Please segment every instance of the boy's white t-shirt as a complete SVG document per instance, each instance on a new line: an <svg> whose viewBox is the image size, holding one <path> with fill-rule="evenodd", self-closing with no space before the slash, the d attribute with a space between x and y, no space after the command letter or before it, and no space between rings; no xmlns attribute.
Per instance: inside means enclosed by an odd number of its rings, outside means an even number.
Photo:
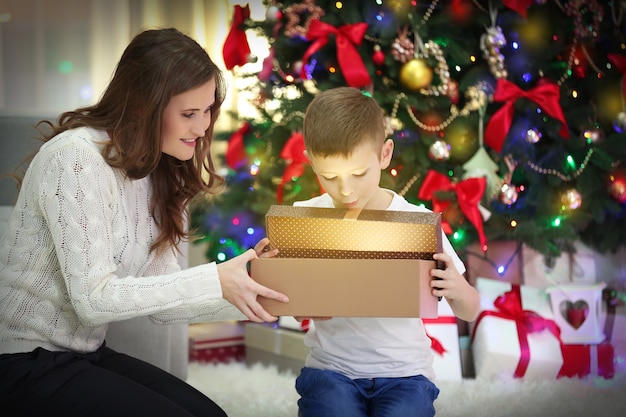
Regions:
<svg viewBox="0 0 626 417"><path fill-rule="evenodd" d="M430 340L426 335L422 320L418 318L342 318L338 317L327 320L318 320L305 336L304 343L310 350L305 362L305 366L315 368L336 371L352 379L363 378L399 377L422 375L432 380L436 377L432 368L433 357ZM401 196L390 190L385 190L393 194L393 199L387 210L421 212L429 212L429 210L412 204ZM309 200L294 203L294 206L334 208L331 198L327 193ZM451 256L457 269L462 275L465 271L465 267L442 231L443 251Z"/></svg>

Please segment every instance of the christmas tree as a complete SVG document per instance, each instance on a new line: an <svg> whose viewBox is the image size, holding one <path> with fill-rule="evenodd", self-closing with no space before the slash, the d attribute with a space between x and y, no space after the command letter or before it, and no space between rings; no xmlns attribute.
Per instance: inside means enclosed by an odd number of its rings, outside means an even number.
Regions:
<svg viewBox="0 0 626 417"><path fill-rule="evenodd" d="M289 0L266 3L266 18L262 21L249 20L247 7L235 6L234 24L223 48L228 69L237 68L238 76L249 78L257 115L238 115L242 128L218 136L229 143L223 160L228 169L226 191L216 198L194 204L191 223L204 237L210 259L222 260L242 252L264 236L264 216L271 204L287 204L323 193L304 155L300 131L306 106L318 91L346 85L369 91L385 111L389 136L395 140L395 150L391 167L383 173L383 187L394 190L412 202L442 212L443 228L460 254L472 247L487 255L489 246L500 241L515 241L533 248L551 261L564 252L573 252L578 241L601 253L614 252L625 244L626 216L626 128L626 78L625 1L613 0L369 0L361 1ZM253 30L269 39L270 52L260 73L245 73L245 63L251 60L244 30Z"/></svg>

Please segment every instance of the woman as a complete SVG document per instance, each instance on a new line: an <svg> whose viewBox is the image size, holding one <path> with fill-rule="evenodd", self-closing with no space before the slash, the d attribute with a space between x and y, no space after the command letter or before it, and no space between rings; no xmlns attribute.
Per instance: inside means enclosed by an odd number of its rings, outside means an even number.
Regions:
<svg viewBox="0 0 626 417"><path fill-rule="evenodd" d="M62 114L26 172L15 207L0 246L0 403L6 415L120 416L125 415L172 416L221 416L225 414L216 404L184 382L152 365L105 347L107 323L146 315L158 323L187 322L246 318L258 322L276 320L255 300L259 295L286 302L286 296L257 284L247 274L246 263L259 256L275 256L273 251L263 253L267 238L245 253L221 264L209 263L181 271L176 261L177 245L188 237L185 228L188 202L198 194L216 193L224 181L215 171L210 151L213 130L225 94L223 76L204 50L194 40L174 29L144 30L131 41L119 61L113 78L98 104Z"/></svg>

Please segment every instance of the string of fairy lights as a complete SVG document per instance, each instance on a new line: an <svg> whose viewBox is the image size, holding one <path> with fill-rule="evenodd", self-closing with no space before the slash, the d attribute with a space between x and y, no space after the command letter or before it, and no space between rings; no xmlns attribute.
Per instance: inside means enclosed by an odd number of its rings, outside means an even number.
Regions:
<svg viewBox="0 0 626 417"><path fill-rule="evenodd" d="M402 69L418 61L429 61L427 66L416 67L401 73L398 79L385 79L384 84L400 90L395 97L387 121L392 133L401 133L405 128L401 120L411 121L417 130L432 133L442 139L435 141L429 155L434 161L445 161L451 149L445 142L446 131L458 118L466 118L476 111L479 116L478 150L483 150L482 128L486 106L493 101L494 88L491 84L480 81L465 87L463 105L457 105L458 100L450 100L450 108L439 111L438 118L426 118L412 107L408 91L417 95L437 97L459 95L459 86L452 73L465 71L459 63L450 69L440 40L423 40L420 34L438 10L440 0L432 0L428 5L422 4L421 16L414 16L418 6L416 1L374 0L376 4L401 8L409 13L409 25L398 29L398 36L391 45L368 33L362 37L372 48L371 61L378 67L384 58L381 45L391 46L389 50L394 59L403 63ZM605 69L594 60L586 45L597 37L604 10L597 0L586 1L586 8L576 6L577 2L570 0L554 0L559 9L573 21L573 36L566 50L558 58L562 65L555 82L570 99L578 99L578 92L570 87L568 81L580 69L582 59L600 79L611 66L608 62ZM496 157L510 162L511 171L520 166L540 176L553 176L566 183L573 183L583 175L595 153L594 144L602 139L600 132L589 126L582 134L588 146L579 162L572 155L564 155L560 165L553 158L546 167L540 162L519 158L509 152ZM481 57L470 52L466 60L471 65L482 59L487 62L491 73L496 79L508 77L502 46L507 42L497 23L497 13L490 0L471 0L477 9L490 17L491 25L485 27L485 33L480 40ZM284 35L305 37L312 19L321 19L328 14L341 12L343 4L340 0L333 4L334 9L325 11L312 0L304 0L284 8L278 1L267 6L266 19L272 22L282 18ZM315 62L283 62L272 55L270 62L275 74L279 76L284 85L276 84L279 89L296 83L312 94L318 92L315 79L300 76L302 66L316 66ZM497 186L500 202L510 205L514 204L523 187L517 188L511 184L511 175L504 173ZM573 187L563 191L562 205L556 219L565 211L577 208L581 203L581 195ZM285 127L296 118L304 118L303 112L293 112L272 121L271 129ZM611 0L610 5L610 17L616 25L623 20L624 9ZM421 179L422 173L414 172L398 191L403 196ZM527 126L525 136L528 143L535 143L543 138L537 127ZM330 62L317 67L317 71L324 70L333 73L341 71ZM511 55L520 48L519 39L513 39L507 49ZM620 203L626 201L626 192L617 187L616 198ZM417 84L411 85L417 72L428 81L417 80ZM392 166L391 175L396 176L399 172ZM612 167L617 168L622 162L617 160ZM513 219L510 226L515 227L516 223ZM267 146L272 146L271 141L266 141ZM536 0L536 4L543 4L541 0ZM291 193L299 192L295 187ZM376 69L379 76L383 73ZM553 35L553 41L559 40Z"/></svg>

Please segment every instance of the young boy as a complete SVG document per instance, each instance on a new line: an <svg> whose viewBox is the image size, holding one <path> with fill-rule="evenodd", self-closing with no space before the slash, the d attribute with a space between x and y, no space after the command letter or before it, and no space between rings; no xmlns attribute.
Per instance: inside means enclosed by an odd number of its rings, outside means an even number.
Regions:
<svg viewBox="0 0 626 417"><path fill-rule="evenodd" d="M440 390L430 381L435 377L432 366L433 356L421 318L336 318L315 318L315 324L305 337L305 343L310 349L305 365L296 381L296 388L301 398L298 402L300 417L393 416L401 417L432 416L436 413L433 404ZM307 156L326 194L293 205L299 206L411 211L425 211L392 191L379 187L381 172L389 166L394 146L392 139L387 139L383 111L370 94L348 87L341 87L320 92L307 107L303 131ZM445 269L432 269L431 274L432 295L445 297L457 317L467 321L473 321L478 313L479 301L477 292L464 278L465 267L454 251L447 238L443 235L444 253L434 255L435 259L445 264Z"/></svg>

